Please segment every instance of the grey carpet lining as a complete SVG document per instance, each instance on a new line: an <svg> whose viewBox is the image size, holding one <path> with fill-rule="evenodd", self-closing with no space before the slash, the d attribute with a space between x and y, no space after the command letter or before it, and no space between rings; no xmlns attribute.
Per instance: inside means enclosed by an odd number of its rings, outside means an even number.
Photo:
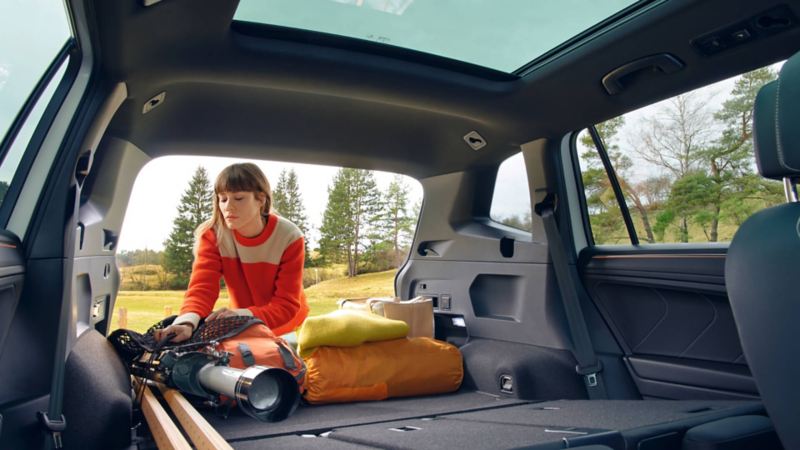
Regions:
<svg viewBox="0 0 800 450"><path fill-rule="evenodd" d="M452 394L387 400L386 401L314 406L301 405L295 413L284 421L275 423L261 423L234 410L226 420L207 410L202 413L209 422L226 440L233 441L287 435L294 435L306 433L317 434L337 428L380 422L384 422L488 409L526 404L531 402L509 398L504 398L473 391L465 391Z"/></svg>
<svg viewBox="0 0 800 450"><path fill-rule="evenodd" d="M730 415L731 409L742 408L741 414L758 411L762 408L760 402L738 401L681 401L659 400L607 400L601 401L579 400L545 402L479 412L461 413L447 415L452 419L456 419L481 422L526 425L555 426L569 426L613 430L626 430L698 417L703 418L712 417L719 413L723 416Z"/></svg>
<svg viewBox="0 0 800 450"><path fill-rule="evenodd" d="M590 439L604 435L621 443L624 435L634 436L634 440L647 435L647 429L686 429L691 422L702 423L729 416L764 411L760 403L744 401L677 401L657 400L635 401L620 400L600 401L557 401L519 404L509 400L489 398L496 403L476 411L455 411L459 405L488 404L484 394L462 393L454 395L373 403L320 407L312 412L304 412L308 407L298 412L304 425L318 427L319 422L313 422L313 417L320 419L317 415L370 413L375 411L364 407L381 405L395 411L396 416L414 407L417 416L392 420L379 420L386 415L362 415L356 423L326 427L327 437L305 438L296 435L271 438L264 434L252 435L251 439L234 442L234 447L246 449L262 447L360 449L365 447L393 449L444 448L486 449L536 446L536 448L563 448L563 438L573 440L582 432ZM451 411L435 413L435 409ZM264 426L272 426L281 424L260 424Z"/></svg>

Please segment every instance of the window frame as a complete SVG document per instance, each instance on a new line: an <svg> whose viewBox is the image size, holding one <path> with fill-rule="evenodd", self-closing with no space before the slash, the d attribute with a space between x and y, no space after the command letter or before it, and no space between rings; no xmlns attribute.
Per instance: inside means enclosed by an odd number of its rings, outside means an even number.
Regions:
<svg viewBox="0 0 800 450"><path fill-rule="evenodd" d="M640 243L624 194L619 183L612 163L605 148L605 144L596 129L596 124L573 131L570 140L570 151L572 159L572 167L578 190L578 201L588 247L597 247L598 245L595 241L588 210L585 187L583 181L577 142L579 134L585 130L590 134L596 151L600 157L605 172L614 193L627 230L630 242L622 244L600 244L602 245L631 246L639 247Z"/></svg>
<svg viewBox="0 0 800 450"><path fill-rule="evenodd" d="M533 218L535 215L533 204L529 204L529 212L531 219L531 229L527 230L519 228L503 223L492 216L492 209L494 202L494 197L497 187L498 181L500 181L500 170L504 163L516 156L520 156L522 160L522 165L525 175L528 197L530 203L531 180L525 162L524 152L522 150L512 154L503 159L496 167L494 171L494 180L490 194L488 197L488 208L486 212L486 224L494 228L513 235L514 238L520 240L528 239L533 240L534 236L533 229Z"/></svg>
<svg viewBox="0 0 800 450"><path fill-rule="evenodd" d="M42 95L54 80L56 75L66 62L66 67L63 75L47 104L34 130L10 181L8 190L0 205L0 227L7 229L13 211L16 205L23 186L23 181L27 178L40 149L59 111L79 73L82 61L82 55L76 39L73 35L64 44L47 68L13 121L8 131L0 144L0 165L4 162L10 148L14 143L20 131L26 124L33 110L37 105Z"/></svg>

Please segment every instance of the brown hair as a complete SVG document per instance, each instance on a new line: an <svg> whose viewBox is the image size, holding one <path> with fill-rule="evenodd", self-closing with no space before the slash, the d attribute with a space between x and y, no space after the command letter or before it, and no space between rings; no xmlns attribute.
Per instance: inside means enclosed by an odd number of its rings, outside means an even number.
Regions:
<svg viewBox="0 0 800 450"><path fill-rule="evenodd" d="M271 212L272 204L272 194L269 182L264 174L258 166L252 163L237 163L229 166L222 170L217 177L214 187L213 210L211 219L201 224L195 232L195 241L194 252L196 256L201 236L209 229L215 229L219 241L223 225L222 213L219 207L218 194L226 192L251 192L258 198L261 193L265 196L265 203L262 209L262 215L266 216Z"/></svg>

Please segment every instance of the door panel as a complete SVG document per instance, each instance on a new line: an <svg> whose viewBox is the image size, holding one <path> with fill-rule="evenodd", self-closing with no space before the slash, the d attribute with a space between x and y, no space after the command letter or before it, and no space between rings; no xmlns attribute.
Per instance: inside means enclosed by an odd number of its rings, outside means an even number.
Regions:
<svg viewBox="0 0 800 450"><path fill-rule="evenodd" d="M20 293L24 279L24 260L20 250L18 240L11 235L3 233L0 237L0 356L4 353L5 343L19 303Z"/></svg>
<svg viewBox="0 0 800 450"><path fill-rule="evenodd" d="M437 318L437 336L461 345L466 368L465 381L483 392L543 399L551 395L566 398L582 398L587 394L575 370L575 361L563 306L549 256L546 238L538 216L532 215L531 232L524 232L489 220L489 214L495 171L489 169L448 174L421 180L425 196L411 256L396 278L396 292L402 299L421 295L434 298ZM618 345L595 309L589 304L584 309L595 347L608 375L607 389L614 398L634 398L638 395L627 374ZM516 390L502 390L503 380L513 380ZM543 391L528 388L554 385L559 387ZM538 146L530 151L543 156L545 147ZM526 164L537 159L526 154Z"/></svg>
<svg viewBox="0 0 800 450"><path fill-rule="evenodd" d="M587 290L625 353L626 362L643 396L671 398L728 398L757 397L757 391L745 361L725 289L724 278L725 248L664 246L645 250L628 247L596 247L584 249L580 256L579 265Z"/></svg>

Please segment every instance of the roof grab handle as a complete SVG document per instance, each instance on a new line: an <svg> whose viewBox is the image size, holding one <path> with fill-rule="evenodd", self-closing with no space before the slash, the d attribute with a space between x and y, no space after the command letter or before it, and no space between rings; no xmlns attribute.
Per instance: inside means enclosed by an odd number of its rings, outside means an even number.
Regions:
<svg viewBox="0 0 800 450"><path fill-rule="evenodd" d="M676 57L668 53L662 53L644 57L625 64L611 71L603 77L602 83L609 95L615 95L619 94L632 84L638 76L646 73L665 74L669 74L674 73L684 68L685 64Z"/></svg>

